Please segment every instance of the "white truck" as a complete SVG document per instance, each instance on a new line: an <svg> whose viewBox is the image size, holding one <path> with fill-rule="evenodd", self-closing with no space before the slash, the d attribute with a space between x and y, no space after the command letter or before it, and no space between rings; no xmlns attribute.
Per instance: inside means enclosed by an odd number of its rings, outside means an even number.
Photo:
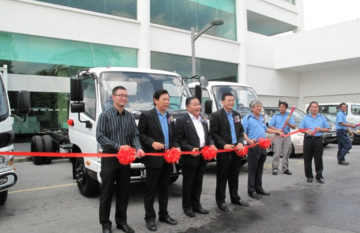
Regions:
<svg viewBox="0 0 360 233"><path fill-rule="evenodd" d="M33 137L32 144L32 151L54 151L80 153L101 153L102 149L96 140L96 128L98 118L102 111L106 110L113 105L112 96L112 89L116 86L122 85L128 90L129 100L125 109L133 113L137 122L142 111L149 110L154 107L153 100L153 93L159 89L166 89L170 95L170 106L168 112L176 117L179 114L185 112L185 99L191 95L184 78L177 74L169 72L156 70L134 68L112 67L104 67L102 68L92 68L80 71L76 77L71 78L69 125L68 133L59 136L60 140L56 139L53 134L47 134L41 137L37 136ZM73 176L76 181L81 194L88 197L96 195L99 190L101 162L100 158L96 157L85 157L83 158L71 159L73 166ZM146 172L144 164L141 160L136 159L131 165L131 181L141 181L146 179ZM180 167L176 164L174 167L174 173L172 178L172 182L176 181L180 172Z"/></svg>
<svg viewBox="0 0 360 233"><path fill-rule="evenodd" d="M7 68L0 68L0 206L5 203L8 195L8 189L12 186L16 184L17 180L17 175L16 175L13 163L14 161L14 157L9 155L2 155L1 152L11 152L15 149L13 144L14 138L13 125L14 119L10 111L10 106L5 82L3 74L5 78L7 74ZM20 113L26 113L30 111L29 101L24 100L18 107ZM28 99L28 92L20 92L18 98L19 99Z"/></svg>

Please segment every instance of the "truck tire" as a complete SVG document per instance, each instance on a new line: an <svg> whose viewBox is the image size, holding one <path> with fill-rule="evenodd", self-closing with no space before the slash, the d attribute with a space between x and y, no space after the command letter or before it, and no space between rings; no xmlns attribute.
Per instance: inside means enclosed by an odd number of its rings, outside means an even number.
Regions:
<svg viewBox="0 0 360 233"><path fill-rule="evenodd" d="M77 158L75 164L75 178L80 192L83 196L88 197L93 197L99 194L99 183L93 179L89 176L88 171L85 167L83 158Z"/></svg>
<svg viewBox="0 0 360 233"><path fill-rule="evenodd" d="M43 152L43 142L41 136L37 135L35 136L33 136L31 142L31 152ZM43 157L35 156L33 156L32 159L34 165L39 165L43 164Z"/></svg>
<svg viewBox="0 0 360 233"><path fill-rule="evenodd" d="M53 148L53 144L52 139L50 135L43 135L42 137L43 147L43 151L46 152L54 152ZM51 157L43 157L43 163L46 164L50 164L53 158Z"/></svg>
<svg viewBox="0 0 360 233"><path fill-rule="evenodd" d="M4 205L7 199L8 193L7 189L6 191L0 192L0 206Z"/></svg>

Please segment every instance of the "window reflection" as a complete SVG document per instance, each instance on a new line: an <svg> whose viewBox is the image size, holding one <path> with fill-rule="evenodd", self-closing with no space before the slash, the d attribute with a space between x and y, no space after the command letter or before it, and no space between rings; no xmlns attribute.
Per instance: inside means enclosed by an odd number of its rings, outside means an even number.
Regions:
<svg viewBox="0 0 360 233"><path fill-rule="evenodd" d="M70 0L72 1L66 0L35 0L38 1L49 3L81 9L90 11L112 15L122 17L133 19L137 19L137 0L80 0Z"/></svg>
<svg viewBox="0 0 360 233"><path fill-rule="evenodd" d="M206 32L206 34L232 40L236 40L236 25L235 4L235 0L214 0L210 1L196 0L151 0L151 22L157 24L188 30L195 26L196 31L200 30L210 23L212 19L219 18L224 19L225 24L219 27L214 27Z"/></svg>

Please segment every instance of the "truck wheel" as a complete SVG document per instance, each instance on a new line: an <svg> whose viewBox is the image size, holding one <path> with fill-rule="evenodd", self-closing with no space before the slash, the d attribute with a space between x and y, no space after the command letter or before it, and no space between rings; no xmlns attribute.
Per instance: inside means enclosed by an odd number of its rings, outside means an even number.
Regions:
<svg viewBox="0 0 360 233"><path fill-rule="evenodd" d="M46 135L42 136L43 147L43 151L46 152L54 152L53 149L53 144L52 139L50 135ZM43 163L46 164L50 164L52 160L52 157L43 157Z"/></svg>
<svg viewBox="0 0 360 233"><path fill-rule="evenodd" d="M171 184L177 181L179 177L179 175L173 175L170 180L170 184Z"/></svg>
<svg viewBox="0 0 360 233"><path fill-rule="evenodd" d="M90 177L87 170L84 165L84 160L81 158L77 158L76 162L75 163L75 176L78 187L81 194L86 197L91 197L96 196L99 192L99 183Z"/></svg>
<svg viewBox="0 0 360 233"><path fill-rule="evenodd" d="M6 201L8 195L8 191L6 190L7 191L0 192L0 206L4 205Z"/></svg>
<svg viewBox="0 0 360 233"><path fill-rule="evenodd" d="M43 152L43 144L41 136L37 135L35 136L33 136L31 142L31 152ZM43 164L43 157L35 156L33 156L32 159L34 165L39 165Z"/></svg>

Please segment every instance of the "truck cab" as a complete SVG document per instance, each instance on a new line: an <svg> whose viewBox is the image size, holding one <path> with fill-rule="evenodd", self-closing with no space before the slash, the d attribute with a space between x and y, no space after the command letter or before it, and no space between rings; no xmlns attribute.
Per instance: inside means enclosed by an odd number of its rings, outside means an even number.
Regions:
<svg viewBox="0 0 360 233"><path fill-rule="evenodd" d="M150 110L154 107L153 100L153 93L159 89L166 89L170 95L170 106L168 112L175 117L179 114L185 112L185 99L190 96L189 90L183 78L179 74L163 71L146 69L115 67L104 67L102 68L92 68L81 71L71 81L71 99L69 115L69 133L70 145L60 146L60 150L66 152L67 148L73 152L84 153L101 153L102 149L96 140L96 131L97 121L101 112L107 109L113 105L112 98L112 89L116 86L122 85L127 89L129 97L128 105L124 109L133 113L137 122L142 111ZM73 175L76 180L81 194L85 196L92 196L97 194L99 183L101 183L100 171L101 167L100 165L101 161L99 157L86 157L73 160ZM146 172L145 167L141 160L136 159L131 165L131 181L141 181L146 179ZM174 175L172 181L176 180L179 174L179 168L174 165Z"/></svg>
<svg viewBox="0 0 360 233"><path fill-rule="evenodd" d="M8 97L2 73L0 71L0 205L3 205L6 201L8 194L8 189L12 186L16 184L17 180L17 175L15 174L13 162L14 160L13 156L7 155L2 155L1 152L10 152L14 150L13 142L14 140L14 133L12 128L14 120L10 115L10 109Z"/></svg>

